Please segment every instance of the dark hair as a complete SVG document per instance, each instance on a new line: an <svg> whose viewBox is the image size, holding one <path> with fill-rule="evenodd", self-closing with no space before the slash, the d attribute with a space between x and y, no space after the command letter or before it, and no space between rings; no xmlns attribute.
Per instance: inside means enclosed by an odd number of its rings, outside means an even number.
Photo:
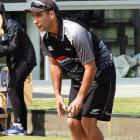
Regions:
<svg viewBox="0 0 140 140"><path fill-rule="evenodd" d="M5 8L4 4L0 2L0 13L3 17L5 14Z"/></svg>

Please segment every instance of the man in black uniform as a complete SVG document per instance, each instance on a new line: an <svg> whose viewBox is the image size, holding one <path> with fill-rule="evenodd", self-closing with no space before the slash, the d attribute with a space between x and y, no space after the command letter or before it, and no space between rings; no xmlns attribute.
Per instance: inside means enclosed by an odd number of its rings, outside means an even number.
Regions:
<svg viewBox="0 0 140 140"><path fill-rule="evenodd" d="M97 120L109 121L111 117L114 96L115 92L116 80L116 76L115 69L111 53L103 42L103 41L98 39L95 35L83 26L75 22L69 20L65 20L60 17L58 7L54 0L41 0L39 1L35 1L31 3L31 8L24 11L31 12L34 18L34 22L40 31L42 39L45 45L42 49L44 54L48 55L50 62L50 70L54 88L54 92L56 97L56 103L57 111L60 116L64 114L64 108L65 106L61 94L61 90L62 74L63 70L70 76L71 80L71 87L70 91L69 104L68 108L69 114L67 121L68 126L70 129L73 140L104 140L102 133L97 125Z"/></svg>
<svg viewBox="0 0 140 140"><path fill-rule="evenodd" d="M10 135L19 134L24 135L24 131L28 130L27 129L27 112L26 105L24 99L24 82L33 69L36 65L36 58L34 49L32 44L28 36L22 27L15 21L11 19L5 17L5 8L3 4L4 3L0 3L0 57L6 56L7 60L7 64L9 71L10 78L7 91L10 99L14 115L14 123L12 127L4 132L4 134Z"/></svg>

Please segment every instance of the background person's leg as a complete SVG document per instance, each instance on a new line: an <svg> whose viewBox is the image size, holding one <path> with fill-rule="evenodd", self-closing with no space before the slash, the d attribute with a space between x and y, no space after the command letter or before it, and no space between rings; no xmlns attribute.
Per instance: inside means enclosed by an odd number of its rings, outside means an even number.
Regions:
<svg viewBox="0 0 140 140"><path fill-rule="evenodd" d="M25 131L26 129L27 131L27 112L26 105L24 99L24 82L27 77L30 73L33 68L34 67L30 67L26 64L28 63L22 63L19 67L14 70L15 71L10 72L10 80L9 85L8 92L12 106L13 111L14 115L14 122L17 123L21 123L23 126Z"/></svg>
<svg viewBox="0 0 140 140"><path fill-rule="evenodd" d="M26 129L27 131L27 111L24 99L24 95L23 91L24 85L24 81L20 81L20 83L15 86L17 87L12 88L8 88L8 93L11 103L14 116L14 123L21 123L25 131Z"/></svg>
<svg viewBox="0 0 140 140"><path fill-rule="evenodd" d="M22 125L25 131L26 129L27 131L27 109L24 98L24 82L17 87L18 88L20 89L17 89L17 92L19 96L19 99L21 103L21 110L23 111L19 111L20 122Z"/></svg>

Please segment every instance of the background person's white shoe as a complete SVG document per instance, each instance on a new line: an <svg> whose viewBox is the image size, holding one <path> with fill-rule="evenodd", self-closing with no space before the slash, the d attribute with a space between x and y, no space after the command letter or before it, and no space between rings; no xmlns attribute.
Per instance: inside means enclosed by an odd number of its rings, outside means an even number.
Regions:
<svg viewBox="0 0 140 140"><path fill-rule="evenodd" d="M23 136L25 135L22 125L19 123L14 123L12 127L2 133L5 135L14 136L18 135Z"/></svg>

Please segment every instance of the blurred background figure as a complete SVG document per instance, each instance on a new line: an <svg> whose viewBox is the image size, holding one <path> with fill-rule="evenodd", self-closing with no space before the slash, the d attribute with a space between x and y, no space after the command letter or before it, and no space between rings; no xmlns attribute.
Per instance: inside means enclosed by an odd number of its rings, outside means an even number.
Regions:
<svg viewBox="0 0 140 140"><path fill-rule="evenodd" d="M12 126L12 127L5 131L3 133L7 135L24 135L27 129L27 112L26 105L24 99L24 82L27 77L31 72L36 65L36 57L34 48L28 36L24 30L20 25L20 24L13 20L6 17L5 12L5 8L3 3L0 3L0 57L6 56L7 60L7 64L9 72L9 77L10 77L7 90L9 98L11 103L14 116L14 122Z"/></svg>

